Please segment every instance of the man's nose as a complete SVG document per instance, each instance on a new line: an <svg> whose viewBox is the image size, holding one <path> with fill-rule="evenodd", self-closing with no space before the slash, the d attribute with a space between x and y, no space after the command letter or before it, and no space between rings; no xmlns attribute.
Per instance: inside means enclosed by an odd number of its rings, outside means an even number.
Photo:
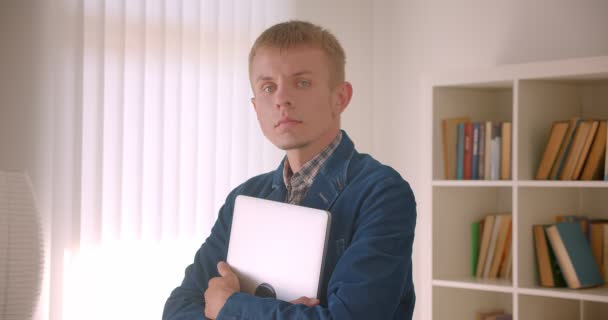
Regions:
<svg viewBox="0 0 608 320"><path fill-rule="evenodd" d="M290 90L284 86L279 86L275 94L275 105L279 110L282 106L284 108L291 107L292 105L292 99Z"/></svg>

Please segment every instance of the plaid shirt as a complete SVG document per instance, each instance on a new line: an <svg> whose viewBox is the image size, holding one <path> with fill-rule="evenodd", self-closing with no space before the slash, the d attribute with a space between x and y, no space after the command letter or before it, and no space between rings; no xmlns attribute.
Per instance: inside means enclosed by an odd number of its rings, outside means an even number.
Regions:
<svg viewBox="0 0 608 320"><path fill-rule="evenodd" d="M314 179L322 166L341 142L342 138L342 133L340 130L339 133L333 141L328 146L312 159L305 163L299 171L294 174L291 169L287 158L286 157L283 173L283 179L288 192L286 202L292 204L299 204L304 198L308 190L314 181Z"/></svg>

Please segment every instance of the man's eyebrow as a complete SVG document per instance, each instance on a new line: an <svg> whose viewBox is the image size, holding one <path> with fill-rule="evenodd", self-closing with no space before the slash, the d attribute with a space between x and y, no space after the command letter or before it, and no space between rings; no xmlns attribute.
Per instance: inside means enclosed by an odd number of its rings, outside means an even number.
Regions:
<svg viewBox="0 0 608 320"><path fill-rule="evenodd" d="M257 77L256 82L256 83L260 81L266 81L274 79L270 76L261 75Z"/></svg>
<svg viewBox="0 0 608 320"><path fill-rule="evenodd" d="M291 75L293 76L294 77L295 77L307 74L312 74L313 72L308 70L305 70L297 72Z"/></svg>
<svg viewBox="0 0 608 320"><path fill-rule="evenodd" d="M311 74L314 72L307 70L302 70L304 71L299 71L291 75L292 77L296 77L309 74ZM261 75L257 77L256 82L263 81L273 80L273 76Z"/></svg>

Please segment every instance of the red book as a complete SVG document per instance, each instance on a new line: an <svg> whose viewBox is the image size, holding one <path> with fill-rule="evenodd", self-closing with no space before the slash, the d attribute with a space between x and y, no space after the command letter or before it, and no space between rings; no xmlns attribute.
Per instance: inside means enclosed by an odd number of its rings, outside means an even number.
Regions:
<svg viewBox="0 0 608 320"><path fill-rule="evenodd" d="M473 122L466 122L464 130L464 160L463 167L464 165L463 179L468 180L472 179L472 166L473 144Z"/></svg>

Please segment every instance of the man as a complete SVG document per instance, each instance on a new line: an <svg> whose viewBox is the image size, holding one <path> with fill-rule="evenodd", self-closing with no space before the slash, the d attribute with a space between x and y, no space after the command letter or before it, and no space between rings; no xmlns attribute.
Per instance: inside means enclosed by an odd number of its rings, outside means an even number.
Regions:
<svg viewBox="0 0 608 320"><path fill-rule="evenodd" d="M287 153L277 170L253 178L233 190L228 196L209 237L197 252L193 264L187 268L182 284L173 291L165 306L163 319L306 319L411 319L415 301L411 257L416 215L414 196L409 186L395 170L381 164L368 155L358 153L346 133L340 130L340 116L350 102L353 89L344 76L345 58L344 51L334 36L324 29L306 22L292 21L273 26L262 33L252 47L249 58L249 76L254 95L252 103L264 135L275 145ZM319 300L306 297L290 302L241 293L238 279L225 262L234 204L236 195L247 195L331 211L332 221Z"/></svg>

